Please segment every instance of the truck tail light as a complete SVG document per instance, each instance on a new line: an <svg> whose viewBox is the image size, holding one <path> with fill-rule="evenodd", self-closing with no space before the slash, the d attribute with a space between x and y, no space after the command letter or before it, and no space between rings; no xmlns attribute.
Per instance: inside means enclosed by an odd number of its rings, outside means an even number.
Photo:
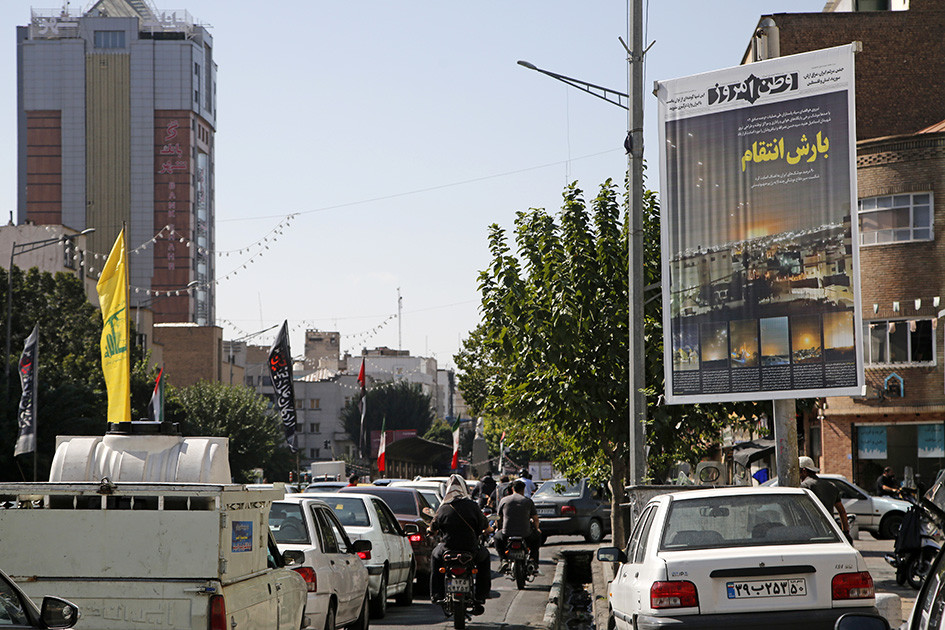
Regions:
<svg viewBox="0 0 945 630"><path fill-rule="evenodd" d="M358 557L362 560L370 560L371 558L371 551L369 550L367 551L361 551L357 552Z"/></svg>
<svg viewBox="0 0 945 630"><path fill-rule="evenodd" d="M317 592L317 575L312 567L304 566L295 568L293 569L304 578L307 587L307 591L312 593Z"/></svg>
<svg viewBox="0 0 945 630"><path fill-rule="evenodd" d="M560 511L561 515L572 515L576 514L576 507L569 505L563 505Z"/></svg>
<svg viewBox="0 0 945 630"><path fill-rule="evenodd" d="M220 594L215 594L210 597L209 608L210 608L209 621L209 630L228 630L226 620L226 613L224 597Z"/></svg>
<svg viewBox="0 0 945 630"><path fill-rule="evenodd" d="M832 600L865 599L873 598L875 595L873 580L869 572L857 572L855 573L844 573L835 575L832 580Z"/></svg>
<svg viewBox="0 0 945 630"><path fill-rule="evenodd" d="M419 533L415 533L417 534L413 534L409 535L409 542L412 543L418 543L422 542L423 538L423 535Z"/></svg>
<svg viewBox="0 0 945 630"><path fill-rule="evenodd" d="M698 595L694 583L687 581L659 581L652 584L650 591L650 606L655 609L698 607Z"/></svg>

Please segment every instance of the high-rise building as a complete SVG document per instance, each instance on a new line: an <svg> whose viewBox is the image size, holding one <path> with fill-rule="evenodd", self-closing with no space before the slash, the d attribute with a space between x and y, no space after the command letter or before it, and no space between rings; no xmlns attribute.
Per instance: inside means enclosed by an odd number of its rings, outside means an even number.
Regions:
<svg viewBox="0 0 945 630"><path fill-rule="evenodd" d="M132 305L150 306L157 322L214 323L214 145L216 102L216 71L209 32L184 11L158 12L148 0L99 0L82 14L69 10L33 11L29 25L17 27L18 192L17 223L63 225L76 230L96 228L87 238L90 251L107 254L123 224L128 238Z"/></svg>

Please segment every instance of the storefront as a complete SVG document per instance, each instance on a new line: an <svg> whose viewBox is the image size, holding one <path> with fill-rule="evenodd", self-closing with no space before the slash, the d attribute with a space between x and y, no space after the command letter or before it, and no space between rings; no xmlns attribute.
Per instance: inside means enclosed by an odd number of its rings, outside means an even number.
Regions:
<svg viewBox="0 0 945 630"><path fill-rule="evenodd" d="M915 482L926 485L932 483L945 465L945 422L899 422L893 423L872 422L868 423L853 423L854 463L854 482L871 492L875 491L875 482L886 466L891 467L898 481L902 483L907 466L917 475Z"/></svg>

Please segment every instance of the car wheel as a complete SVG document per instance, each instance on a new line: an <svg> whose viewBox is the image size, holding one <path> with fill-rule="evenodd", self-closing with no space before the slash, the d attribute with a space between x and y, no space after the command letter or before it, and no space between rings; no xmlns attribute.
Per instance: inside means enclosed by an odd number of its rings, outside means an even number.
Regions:
<svg viewBox="0 0 945 630"><path fill-rule="evenodd" d="M882 539L895 539L898 533L905 514L898 512L892 512L883 517L879 527L879 534Z"/></svg>
<svg viewBox="0 0 945 630"><path fill-rule="evenodd" d="M370 617L368 609L368 603L370 599L369 591L366 591L364 597L360 611L359 617L353 625L348 627L348 630L369 630L370 622Z"/></svg>
<svg viewBox="0 0 945 630"><path fill-rule="evenodd" d="M600 543L604 536L602 523L596 519L592 519L588 525L588 529L585 535L585 539L589 543L595 544Z"/></svg>
<svg viewBox="0 0 945 630"><path fill-rule="evenodd" d="M404 591L395 596L395 600L398 605L405 606L410 606L413 602L413 596L415 576L415 568L411 567L405 587Z"/></svg>
<svg viewBox="0 0 945 630"><path fill-rule="evenodd" d="M370 616L375 619L381 619L385 617L387 604L387 596L388 576L386 570L382 575L379 591L376 597L372 598L370 601Z"/></svg>
<svg viewBox="0 0 945 630"><path fill-rule="evenodd" d="M328 611L326 615L325 630L336 630L335 626L336 616L334 604L330 604Z"/></svg>

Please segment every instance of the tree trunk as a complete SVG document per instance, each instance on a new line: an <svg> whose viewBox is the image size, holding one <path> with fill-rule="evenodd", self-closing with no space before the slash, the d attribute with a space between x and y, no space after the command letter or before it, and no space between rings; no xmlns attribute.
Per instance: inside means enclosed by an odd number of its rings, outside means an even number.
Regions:
<svg viewBox="0 0 945 630"><path fill-rule="evenodd" d="M628 522L629 510L620 506L627 502L625 486L629 470L626 456L620 449L607 452L611 463L611 474L609 483L611 494L611 522L613 546L621 550L625 548L629 532L630 523Z"/></svg>

